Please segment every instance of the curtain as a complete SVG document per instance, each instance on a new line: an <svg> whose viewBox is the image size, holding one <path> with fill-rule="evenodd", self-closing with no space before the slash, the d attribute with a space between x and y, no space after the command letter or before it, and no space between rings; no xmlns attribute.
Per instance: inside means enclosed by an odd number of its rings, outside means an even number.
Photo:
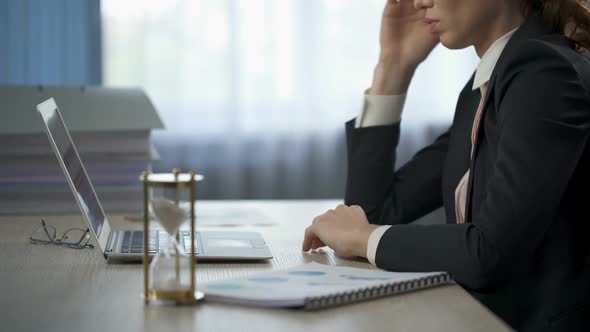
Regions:
<svg viewBox="0 0 590 332"><path fill-rule="evenodd" d="M101 54L100 5L99 0L2 0L0 4L0 38L3 42L3 46L0 50L0 84L18 84L77 85L100 84L102 75Z"/></svg>
<svg viewBox="0 0 590 332"><path fill-rule="evenodd" d="M201 198L342 198L346 173L343 123L355 117L361 108L363 92L370 84L379 49L378 38L383 0L125 0L102 0L104 81L107 86L141 86L147 91L166 124L166 130L153 135L162 160L154 165L157 171L168 171L174 167L201 172L207 177L198 190ZM400 164L409 158L416 150L429 142L450 124L458 93L473 72L478 60L473 50L451 51L439 46L418 70L414 78L403 115L401 143L398 152Z"/></svg>

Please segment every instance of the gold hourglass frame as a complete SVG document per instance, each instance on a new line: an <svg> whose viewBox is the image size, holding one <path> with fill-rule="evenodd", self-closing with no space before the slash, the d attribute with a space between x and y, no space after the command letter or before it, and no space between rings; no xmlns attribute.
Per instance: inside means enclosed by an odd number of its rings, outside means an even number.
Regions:
<svg viewBox="0 0 590 332"><path fill-rule="evenodd" d="M144 245L143 254L144 280L144 301L146 305L153 301L161 301L174 302L178 304L193 304L203 298L203 294L197 291L196 278L196 274L197 260L195 254L196 210L195 212L196 192L196 182L204 178L200 175L196 174L192 171L188 173L180 173L179 169L175 169L170 173L161 173L157 174L144 171L141 177L144 189L144 236L143 241ZM182 189L189 189L190 195L190 239L191 243L190 256L190 288L171 291L165 291L154 289L150 289L150 262L148 240L149 242L150 215L149 211L150 197L151 188L156 188L173 189L175 192L175 203L178 207ZM176 255L175 273L177 278L179 277L180 269L179 255ZM177 233L177 240L179 240L179 233Z"/></svg>

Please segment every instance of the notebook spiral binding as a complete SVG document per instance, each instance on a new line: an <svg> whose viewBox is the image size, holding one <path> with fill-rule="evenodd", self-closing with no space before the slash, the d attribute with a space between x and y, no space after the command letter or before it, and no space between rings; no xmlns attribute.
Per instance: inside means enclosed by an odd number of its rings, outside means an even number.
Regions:
<svg viewBox="0 0 590 332"><path fill-rule="evenodd" d="M405 282L385 283L378 285L367 287L345 292L341 292L323 296L310 297L306 298L303 310L312 310L351 303L396 294L407 292L419 289L427 288L441 284L453 282L451 277L447 272L442 274L420 278Z"/></svg>

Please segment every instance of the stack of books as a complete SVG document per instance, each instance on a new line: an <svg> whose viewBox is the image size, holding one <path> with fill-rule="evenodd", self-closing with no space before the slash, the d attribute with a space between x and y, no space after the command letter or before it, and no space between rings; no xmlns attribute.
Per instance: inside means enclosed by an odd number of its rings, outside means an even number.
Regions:
<svg viewBox="0 0 590 332"><path fill-rule="evenodd" d="M143 191L139 177L142 171L150 170L152 162L159 158L151 141L151 130L164 127L153 105L140 89L113 89L94 87L77 88L71 87L46 87L0 86L0 98L3 102L0 112L0 196L0 214L51 214L76 213L78 208L51 147L42 125L42 119L35 109L37 104L51 97L55 99L101 201L107 212L138 212L142 210Z"/></svg>

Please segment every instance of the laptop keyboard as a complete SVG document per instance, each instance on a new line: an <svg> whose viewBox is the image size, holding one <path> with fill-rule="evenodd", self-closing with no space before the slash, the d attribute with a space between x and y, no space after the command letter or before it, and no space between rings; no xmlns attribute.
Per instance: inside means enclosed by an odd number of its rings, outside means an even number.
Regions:
<svg viewBox="0 0 590 332"><path fill-rule="evenodd" d="M123 238L120 253L143 253L143 240L144 232L139 230L140 231L123 231ZM150 231L148 239L149 243L148 247L148 251L150 254L154 254L159 251L160 246L167 245L168 237L167 233L159 231ZM186 253L189 254L191 249L190 232L188 231L180 231L180 243L184 248ZM198 249L194 251L198 254Z"/></svg>

